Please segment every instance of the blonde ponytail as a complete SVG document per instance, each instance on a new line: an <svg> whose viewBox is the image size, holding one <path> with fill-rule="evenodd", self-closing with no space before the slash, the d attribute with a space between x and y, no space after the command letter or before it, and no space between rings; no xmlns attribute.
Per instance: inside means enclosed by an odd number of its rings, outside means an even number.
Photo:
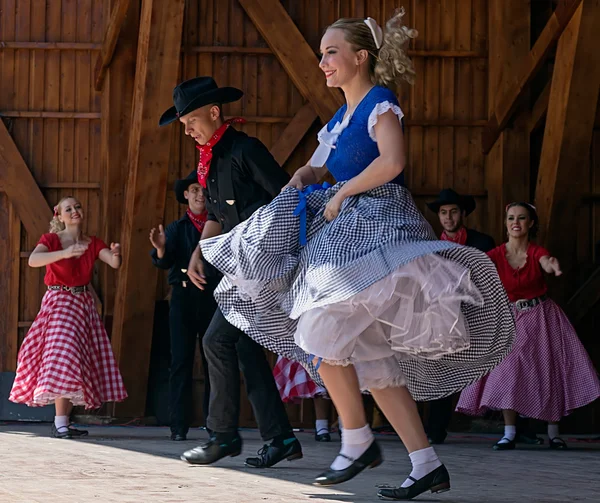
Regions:
<svg viewBox="0 0 600 503"><path fill-rule="evenodd" d="M382 45L380 49L374 70L375 82L379 85L389 88L397 94L400 83L403 80L413 85L416 76L414 65L407 55L406 50L410 40L418 37L418 32L405 26L402 22L402 18L405 14L404 8L399 8L387 22Z"/></svg>

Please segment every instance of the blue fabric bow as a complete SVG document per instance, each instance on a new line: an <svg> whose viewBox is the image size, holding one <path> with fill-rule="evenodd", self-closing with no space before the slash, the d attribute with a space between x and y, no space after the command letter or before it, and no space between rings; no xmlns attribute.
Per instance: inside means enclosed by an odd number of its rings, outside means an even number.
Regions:
<svg viewBox="0 0 600 503"><path fill-rule="evenodd" d="M306 186L301 190L298 190L299 200L297 207L295 209L293 214L300 217L300 231L299 242L301 246L307 245L307 195L317 190L326 190L330 188L331 184L327 182L323 182L322 184L314 184Z"/></svg>

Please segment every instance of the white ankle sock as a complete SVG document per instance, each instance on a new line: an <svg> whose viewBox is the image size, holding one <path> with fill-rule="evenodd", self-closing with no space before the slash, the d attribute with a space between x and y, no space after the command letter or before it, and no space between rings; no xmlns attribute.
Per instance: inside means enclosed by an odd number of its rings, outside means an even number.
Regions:
<svg viewBox="0 0 600 503"><path fill-rule="evenodd" d="M55 426L57 430L68 427L69 423L69 416L55 416Z"/></svg>
<svg viewBox="0 0 600 503"><path fill-rule="evenodd" d="M555 424L548 424L547 428L549 440L551 440L557 437L559 437L559 425Z"/></svg>
<svg viewBox="0 0 600 503"><path fill-rule="evenodd" d="M409 453L412 465L412 470L409 477L419 480L437 468L442 465L433 447L430 447ZM414 484L414 481L409 478L407 478L404 482L401 487L408 487Z"/></svg>
<svg viewBox="0 0 600 503"><path fill-rule="evenodd" d="M316 434L322 434L329 433L329 424L327 419L317 419L315 422L315 430Z"/></svg>
<svg viewBox="0 0 600 503"><path fill-rule="evenodd" d="M355 429L344 429L342 433L342 444L340 453L353 459L358 459L370 446L374 440L373 434L368 424L361 428ZM337 456L331 465L330 469L337 470L344 470L352 464L352 461L342 456Z"/></svg>
<svg viewBox="0 0 600 503"><path fill-rule="evenodd" d="M510 441L514 440L516 436L516 426L512 425L505 425L504 430L504 435L502 439L498 442L498 444L502 444L507 443Z"/></svg>

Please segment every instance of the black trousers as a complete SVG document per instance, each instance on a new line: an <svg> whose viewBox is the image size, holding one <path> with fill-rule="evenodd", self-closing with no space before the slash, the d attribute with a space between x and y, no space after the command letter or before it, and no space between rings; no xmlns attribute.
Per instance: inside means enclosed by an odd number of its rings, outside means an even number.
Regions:
<svg viewBox="0 0 600 503"><path fill-rule="evenodd" d="M190 281L185 288L180 284L173 286L169 314L171 349L170 385L169 396L171 423L171 429L173 433L187 434L192 417L192 393L194 357L197 341L202 339L209 325L217 307L211 290L200 291ZM208 414L210 391L210 382L206 358L200 341L200 349L203 363L205 388L203 404L203 411L205 422Z"/></svg>
<svg viewBox="0 0 600 503"><path fill-rule="evenodd" d="M254 412L262 439L266 441L292 430L286 412L275 383L272 371L262 347L226 320L218 308L203 339L204 350L208 364L211 392L207 427L215 433L234 433L238 431L240 408L240 369L244 379L248 397Z"/></svg>
<svg viewBox="0 0 600 503"><path fill-rule="evenodd" d="M453 411L453 395L429 402L429 414L427 423L425 428L427 435L435 439L443 440L447 434L447 429L450 423Z"/></svg>

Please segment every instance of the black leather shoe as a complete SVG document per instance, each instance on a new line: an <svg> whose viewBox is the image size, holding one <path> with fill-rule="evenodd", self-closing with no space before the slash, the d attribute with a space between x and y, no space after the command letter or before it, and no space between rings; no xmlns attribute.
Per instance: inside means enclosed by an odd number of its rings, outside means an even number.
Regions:
<svg viewBox="0 0 600 503"><path fill-rule="evenodd" d="M248 457L245 462L246 466L258 468L266 468L271 467L285 459L289 461L300 459L303 457L302 449L300 443L297 438L293 437L282 442L273 442L269 445L265 444L257 453L258 457Z"/></svg>
<svg viewBox="0 0 600 503"><path fill-rule="evenodd" d="M63 439L71 439L72 437L71 432L68 427L64 426L61 426L58 430L56 427L54 423L53 422L51 429L51 434L54 438Z"/></svg>
<svg viewBox="0 0 600 503"><path fill-rule="evenodd" d="M450 478L446 466L442 465L422 478L417 480L411 477L409 477L415 484L405 488L400 487L394 488L383 488L378 491L378 497L383 500L409 500L429 490L433 493L438 493L445 492L450 490Z"/></svg>
<svg viewBox="0 0 600 503"><path fill-rule="evenodd" d="M357 459L355 460L342 454L337 454L353 462L350 466L342 470L337 470L329 469L314 479L314 484L324 486L342 483L353 478L366 468L374 468L380 465L383 461L382 453L378 443L374 440L367 450Z"/></svg>
<svg viewBox="0 0 600 503"><path fill-rule="evenodd" d="M563 439L559 437L555 437L549 441L549 445L550 449L557 450L566 450L568 447L566 443Z"/></svg>
<svg viewBox="0 0 600 503"><path fill-rule="evenodd" d="M187 436L185 434L179 433L171 433L170 439L173 441L185 441L187 440Z"/></svg>
<svg viewBox="0 0 600 503"><path fill-rule="evenodd" d="M320 442L331 442L331 436L330 434L327 430L323 429L319 431L321 432L315 432L315 441Z"/></svg>
<svg viewBox="0 0 600 503"><path fill-rule="evenodd" d="M72 438L79 438L83 437L88 436L88 432L87 430L83 430L77 429L69 425L68 428Z"/></svg>
<svg viewBox="0 0 600 503"><path fill-rule="evenodd" d="M523 433L518 433L515 439L515 443L524 443L530 445L541 445L544 443L544 439L532 433L526 432L521 432Z"/></svg>
<svg viewBox="0 0 600 503"><path fill-rule="evenodd" d="M503 437L500 441L493 446L493 449L498 451L503 450L514 450L516 445L516 443L514 439L513 440L509 440ZM508 442L502 442L502 440L508 440Z"/></svg>
<svg viewBox="0 0 600 503"><path fill-rule="evenodd" d="M181 455L181 459L191 464L195 464L206 465L211 464L225 457L229 456L233 457L241 454L242 446L242 442L241 437L237 436L229 440L221 440L217 437L211 438L207 443L185 452Z"/></svg>

